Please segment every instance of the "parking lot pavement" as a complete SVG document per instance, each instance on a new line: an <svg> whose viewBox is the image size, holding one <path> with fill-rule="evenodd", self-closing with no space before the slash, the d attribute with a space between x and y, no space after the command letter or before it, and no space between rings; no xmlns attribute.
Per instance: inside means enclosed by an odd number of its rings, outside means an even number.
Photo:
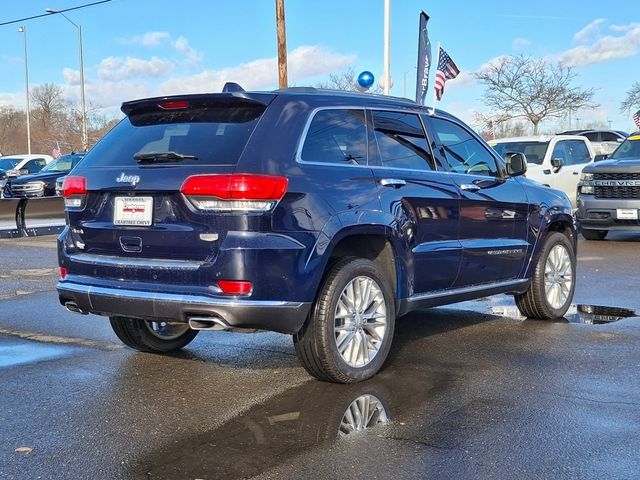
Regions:
<svg viewBox="0 0 640 480"><path fill-rule="evenodd" d="M74 315L63 310L47 282L56 282L54 273L32 281L34 294L8 296L0 302L0 455L0 478L250 478L531 478L636 478L640 467L640 400L640 318L630 317L614 323L592 325L563 322L522 321L503 308L514 303L505 296L413 313L399 321L388 365L376 378L358 385L333 385L311 380L297 362L289 337L273 334L201 333L183 353L167 356L136 353L120 345L102 317ZM581 242L576 302L640 309L637 295L638 237L619 235L605 242ZM0 243L0 257L10 259L10 270L28 269L40 261L42 268L55 268L55 250L49 246L20 246L25 263L5 251L6 243ZM0 284L13 284L15 277L2 278Z"/></svg>

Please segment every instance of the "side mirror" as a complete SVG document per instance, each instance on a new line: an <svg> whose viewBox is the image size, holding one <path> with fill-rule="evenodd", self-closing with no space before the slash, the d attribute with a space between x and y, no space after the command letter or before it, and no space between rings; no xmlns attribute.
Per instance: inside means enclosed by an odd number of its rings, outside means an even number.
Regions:
<svg viewBox="0 0 640 480"><path fill-rule="evenodd" d="M519 176L525 174L527 170L527 164L525 154L517 152L519 153L505 153L506 169L506 173L511 177Z"/></svg>
<svg viewBox="0 0 640 480"><path fill-rule="evenodd" d="M554 173L556 173L560 171L564 164L564 161L560 158L552 158L551 160L551 164L553 168Z"/></svg>
<svg viewBox="0 0 640 480"><path fill-rule="evenodd" d="M598 162L604 160L605 160L610 156L607 154L599 154L601 155L596 155L594 159L594 162Z"/></svg>
<svg viewBox="0 0 640 480"><path fill-rule="evenodd" d="M619 143L623 143L625 139L623 138L619 138L619 137L615 140Z"/></svg>

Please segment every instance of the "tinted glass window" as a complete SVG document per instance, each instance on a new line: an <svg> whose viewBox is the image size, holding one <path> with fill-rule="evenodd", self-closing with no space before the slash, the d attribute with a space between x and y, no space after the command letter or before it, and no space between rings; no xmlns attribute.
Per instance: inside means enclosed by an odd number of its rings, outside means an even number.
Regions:
<svg viewBox="0 0 640 480"><path fill-rule="evenodd" d="M0 170L7 170L12 169L19 163L20 159L13 159L7 158L9 159L0 159Z"/></svg>
<svg viewBox="0 0 640 480"><path fill-rule="evenodd" d="M367 130L364 110L350 109L332 109L318 111L313 118L309 128L302 148L301 157L302 161L348 165L367 165Z"/></svg>
<svg viewBox="0 0 640 480"><path fill-rule="evenodd" d="M427 142L423 128L418 116L419 115L399 112L373 111L372 116L376 142L381 165L387 167L420 170L432 170L434 164L430 149Z"/></svg>
<svg viewBox="0 0 640 480"><path fill-rule="evenodd" d="M640 135L634 135L627 138L615 151L611 156L611 158L621 160L629 160L640 159Z"/></svg>
<svg viewBox="0 0 640 480"><path fill-rule="evenodd" d="M600 136L601 135L597 132L590 132L592 133L587 133L583 134L587 139L594 142L601 141Z"/></svg>
<svg viewBox="0 0 640 480"><path fill-rule="evenodd" d="M541 165L544 160L549 144L548 142L541 142L534 141L530 142L508 142L493 144L491 145L497 153L504 158L506 153L522 153L526 156L527 163L531 163Z"/></svg>
<svg viewBox="0 0 640 480"><path fill-rule="evenodd" d="M23 168L27 170L30 173L35 173L40 171L46 164L46 163L44 159L35 159L28 161Z"/></svg>
<svg viewBox="0 0 640 480"><path fill-rule="evenodd" d="M471 135L471 133L455 123L442 119L436 118L432 118L431 122L436 133L445 151L446 158L453 172L458 173L464 173L477 175L496 176L500 175L494 158L481 142Z"/></svg>
<svg viewBox="0 0 640 480"><path fill-rule="evenodd" d="M617 142L620 137L614 133L610 132L602 132L601 135L601 141L612 142Z"/></svg>
<svg viewBox="0 0 640 480"><path fill-rule="evenodd" d="M193 109L177 112L152 112L136 115L126 118L110 131L85 157L83 165L88 167L99 166L125 166L138 165L134 157L135 153L166 152L171 151L187 155L195 155L196 159L183 160L179 164L216 165L233 165L237 162L264 109L255 107L226 107L209 107L205 109Z"/></svg>
<svg viewBox="0 0 640 480"><path fill-rule="evenodd" d="M568 165L570 160L567 149L567 141L558 141L554 147L551 158L554 159L559 159L563 161L563 165Z"/></svg>
<svg viewBox="0 0 640 480"><path fill-rule="evenodd" d="M570 164L579 164L588 163L592 160L587 146L585 142L574 140L568 141L569 157Z"/></svg>

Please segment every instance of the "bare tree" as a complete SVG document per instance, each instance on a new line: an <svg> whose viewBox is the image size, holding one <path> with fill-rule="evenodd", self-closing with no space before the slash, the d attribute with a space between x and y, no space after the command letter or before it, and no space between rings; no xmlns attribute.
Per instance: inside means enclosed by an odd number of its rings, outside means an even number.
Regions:
<svg viewBox="0 0 640 480"><path fill-rule="evenodd" d="M330 73L328 81L318 83L316 86L319 88L340 90L355 91L357 90L357 74L352 66L345 71L340 73ZM371 93L382 93L382 88L378 85L374 85L367 91Z"/></svg>
<svg viewBox="0 0 640 480"><path fill-rule="evenodd" d="M637 108L640 108L640 82L636 81L631 88L627 93L627 95L621 105L621 109L620 109L622 113L629 113Z"/></svg>
<svg viewBox="0 0 640 480"><path fill-rule="evenodd" d="M63 95L63 91L61 87L54 84L48 83L34 87L30 95L35 115L40 122L43 128L47 130L51 128L55 117L61 115L66 109L68 104Z"/></svg>
<svg viewBox="0 0 640 480"><path fill-rule="evenodd" d="M486 140L491 140L509 137L516 137L526 135L526 129L523 121L515 121L503 115L498 115L490 116L482 112L474 111L471 123L477 132Z"/></svg>
<svg viewBox="0 0 640 480"><path fill-rule="evenodd" d="M511 119L524 118L532 124L534 134L538 134L539 123L548 118L559 118L569 110L575 111L580 109L598 107L592 101L595 89L583 89L571 86L576 76L571 67L558 63L552 63L544 59L536 59L521 55L519 56L506 56L492 63L476 74L476 78L487 87L483 97L484 103L498 115Z"/></svg>

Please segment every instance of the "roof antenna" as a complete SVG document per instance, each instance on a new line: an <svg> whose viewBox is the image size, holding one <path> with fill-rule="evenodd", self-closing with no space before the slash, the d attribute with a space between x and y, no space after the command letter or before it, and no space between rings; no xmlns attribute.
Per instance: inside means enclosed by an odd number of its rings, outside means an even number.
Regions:
<svg viewBox="0 0 640 480"><path fill-rule="evenodd" d="M245 90L238 84L234 82L226 82L222 90L223 93L244 92Z"/></svg>

